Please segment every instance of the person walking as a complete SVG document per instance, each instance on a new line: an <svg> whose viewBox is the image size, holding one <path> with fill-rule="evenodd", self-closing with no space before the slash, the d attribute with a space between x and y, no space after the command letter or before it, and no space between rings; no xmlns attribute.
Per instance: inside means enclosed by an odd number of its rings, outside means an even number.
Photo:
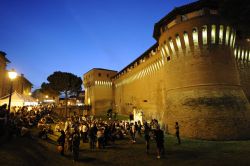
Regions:
<svg viewBox="0 0 250 166"><path fill-rule="evenodd" d="M150 145L150 128L147 122L145 122L144 125L144 137L146 145L146 153L150 152L149 151Z"/></svg>
<svg viewBox="0 0 250 166"><path fill-rule="evenodd" d="M181 143L180 134L179 129L179 125L177 121L175 125L176 132L176 136L179 146Z"/></svg>
<svg viewBox="0 0 250 166"><path fill-rule="evenodd" d="M64 131L63 130L59 131L61 132L61 136L59 137L57 141L58 143L58 148L60 151L60 153L63 157L64 155L64 150L65 140L66 136Z"/></svg>
<svg viewBox="0 0 250 166"><path fill-rule="evenodd" d="M164 134L163 130L160 129L160 125L159 127L158 125L155 131L155 139L157 146L157 159L160 159L162 154L164 153Z"/></svg>
<svg viewBox="0 0 250 166"><path fill-rule="evenodd" d="M77 127L76 127L72 135L72 145L73 159L74 163L76 161L78 161L79 157L79 153L80 139L80 135Z"/></svg>

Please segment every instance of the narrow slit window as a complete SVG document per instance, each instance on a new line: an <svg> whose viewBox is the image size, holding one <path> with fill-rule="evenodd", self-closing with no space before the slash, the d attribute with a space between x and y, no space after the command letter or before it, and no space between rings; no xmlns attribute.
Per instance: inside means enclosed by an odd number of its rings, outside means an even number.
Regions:
<svg viewBox="0 0 250 166"><path fill-rule="evenodd" d="M179 35L176 35L176 43L179 51L182 49L181 44L180 38Z"/></svg>
<svg viewBox="0 0 250 166"><path fill-rule="evenodd" d="M189 40L188 33L186 32L184 32L184 39L185 47L188 48L189 48Z"/></svg>
<svg viewBox="0 0 250 166"><path fill-rule="evenodd" d="M173 41L170 37L169 41L172 52L173 53L175 53L174 44L173 45Z"/></svg>
<svg viewBox="0 0 250 166"><path fill-rule="evenodd" d="M229 46L232 46L233 42L234 34L233 29L231 29L230 37Z"/></svg>
<svg viewBox="0 0 250 166"><path fill-rule="evenodd" d="M239 47L238 50L237 59L240 59L241 53L241 49Z"/></svg>
<svg viewBox="0 0 250 166"><path fill-rule="evenodd" d="M207 45L207 26L206 25L202 27L202 37L203 45Z"/></svg>
<svg viewBox="0 0 250 166"><path fill-rule="evenodd" d="M199 29L195 28L193 30L193 40L194 46L198 46L198 30Z"/></svg>
<svg viewBox="0 0 250 166"><path fill-rule="evenodd" d="M236 46L235 45L236 37L236 32L234 32L234 37L232 47Z"/></svg>
<svg viewBox="0 0 250 166"><path fill-rule="evenodd" d="M220 25L219 36L219 44L223 44L223 37L224 29L223 25Z"/></svg>
<svg viewBox="0 0 250 166"><path fill-rule="evenodd" d="M237 49L235 47L234 51L234 55L236 59L237 57Z"/></svg>
<svg viewBox="0 0 250 166"><path fill-rule="evenodd" d="M168 57L170 53L167 45L165 41L164 43L164 47L167 55Z"/></svg>
<svg viewBox="0 0 250 166"><path fill-rule="evenodd" d="M214 44L216 43L216 25L212 25L211 32L211 43Z"/></svg>
<svg viewBox="0 0 250 166"><path fill-rule="evenodd" d="M226 32L225 45L228 45L229 43L229 37L230 33L230 29L227 25Z"/></svg>

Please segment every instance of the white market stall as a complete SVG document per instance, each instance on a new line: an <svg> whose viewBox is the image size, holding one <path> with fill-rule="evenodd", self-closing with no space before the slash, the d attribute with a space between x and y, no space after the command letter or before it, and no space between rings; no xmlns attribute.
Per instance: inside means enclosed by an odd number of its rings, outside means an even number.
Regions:
<svg viewBox="0 0 250 166"><path fill-rule="evenodd" d="M18 93L16 91L12 93L11 100L11 106L16 106L20 107L25 106L33 106L38 105L38 103L33 97L29 96L22 95ZM7 95L1 98L0 99L0 105L7 104L8 106L9 100L9 95Z"/></svg>

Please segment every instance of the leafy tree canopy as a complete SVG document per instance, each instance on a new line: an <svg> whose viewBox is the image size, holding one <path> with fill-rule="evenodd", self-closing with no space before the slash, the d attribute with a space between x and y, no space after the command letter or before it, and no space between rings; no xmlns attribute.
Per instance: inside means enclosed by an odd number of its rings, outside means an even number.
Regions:
<svg viewBox="0 0 250 166"><path fill-rule="evenodd" d="M81 78L71 73L65 72L57 71L47 77L48 83L43 83L42 87L45 87L43 88L50 91L51 90L52 90L59 93L64 93L66 98L68 95L69 94L78 94L77 92L81 91L82 87L81 88L82 82Z"/></svg>

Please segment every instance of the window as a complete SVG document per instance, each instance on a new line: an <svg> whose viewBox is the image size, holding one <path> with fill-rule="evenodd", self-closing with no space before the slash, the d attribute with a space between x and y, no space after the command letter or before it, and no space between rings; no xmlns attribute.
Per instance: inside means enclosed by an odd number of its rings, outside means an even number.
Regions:
<svg viewBox="0 0 250 166"><path fill-rule="evenodd" d="M170 37L169 39L170 46L173 54L174 52L175 54L175 51L173 41Z"/></svg>
<svg viewBox="0 0 250 166"><path fill-rule="evenodd" d="M229 45L229 37L230 33L230 29L227 25L226 32L225 44L228 45Z"/></svg>
<svg viewBox="0 0 250 166"><path fill-rule="evenodd" d="M193 30L193 40L194 46L198 46L198 30L199 29L195 28Z"/></svg>
<svg viewBox="0 0 250 166"><path fill-rule="evenodd" d="M207 45L207 27L205 24L202 28L202 37L203 45Z"/></svg>
<svg viewBox="0 0 250 166"><path fill-rule="evenodd" d="M109 74L107 74L108 79L109 78Z"/></svg>
<svg viewBox="0 0 250 166"><path fill-rule="evenodd" d="M237 49L235 47L234 51L234 55L237 59Z"/></svg>
<svg viewBox="0 0 250 166"><path fill-rule="evenodd" d="M164 46L167 56L169 56L169 51L168 47L166 43L166 41L164 41Z"/></svg>
<svg viewBox="0 0 250 166"><path fill-rule="evenodd" d="M188 48L189 48L189 42L188 33L186 32L184 32L184 39L185 47Z"/></svg>
<svg viewBox="0 0 250 166"><path fill-rule="evenodd" d="M233 43L234 33L232 28L231 30L229 44L229 46L232 46Z"/></svg>
<svg viewBox="0 0 250 166"><path fill-rule="evenodd" d="M211 32L211 43L214 44L216 43L216 25L212 25Z"/></svg>
<svg viewBox="0 0 250 166"><path fill-rule="evenodd" d="M187 15L181 15L181 21L185 21L188 20L188 19Z"/></svg>
<svg viewBox="0 0 250 166"><path fill-rule="evenodd" d="M177 33L176 37L176 41L179 52L182 48L181 47L181 43L179 35Z"/></svg>
<svg viewBox="0 0 250 166"><path fill-rule="evenodd" d="M98 73L98 76L101 77L101 73Z"/></svg>
<svg viewBox="0 0 250 166"><path fill-rule="evenodd" d="M237 59L240 59L241 53L241 49L239 47L238 50Z"/></svg>
<svg viewBox="0 0 250 166"><path fill-rule="evenodd" d="M223 37L224 29L223 25L220 25L219 36L219 44L223 44Z"/></svg>

